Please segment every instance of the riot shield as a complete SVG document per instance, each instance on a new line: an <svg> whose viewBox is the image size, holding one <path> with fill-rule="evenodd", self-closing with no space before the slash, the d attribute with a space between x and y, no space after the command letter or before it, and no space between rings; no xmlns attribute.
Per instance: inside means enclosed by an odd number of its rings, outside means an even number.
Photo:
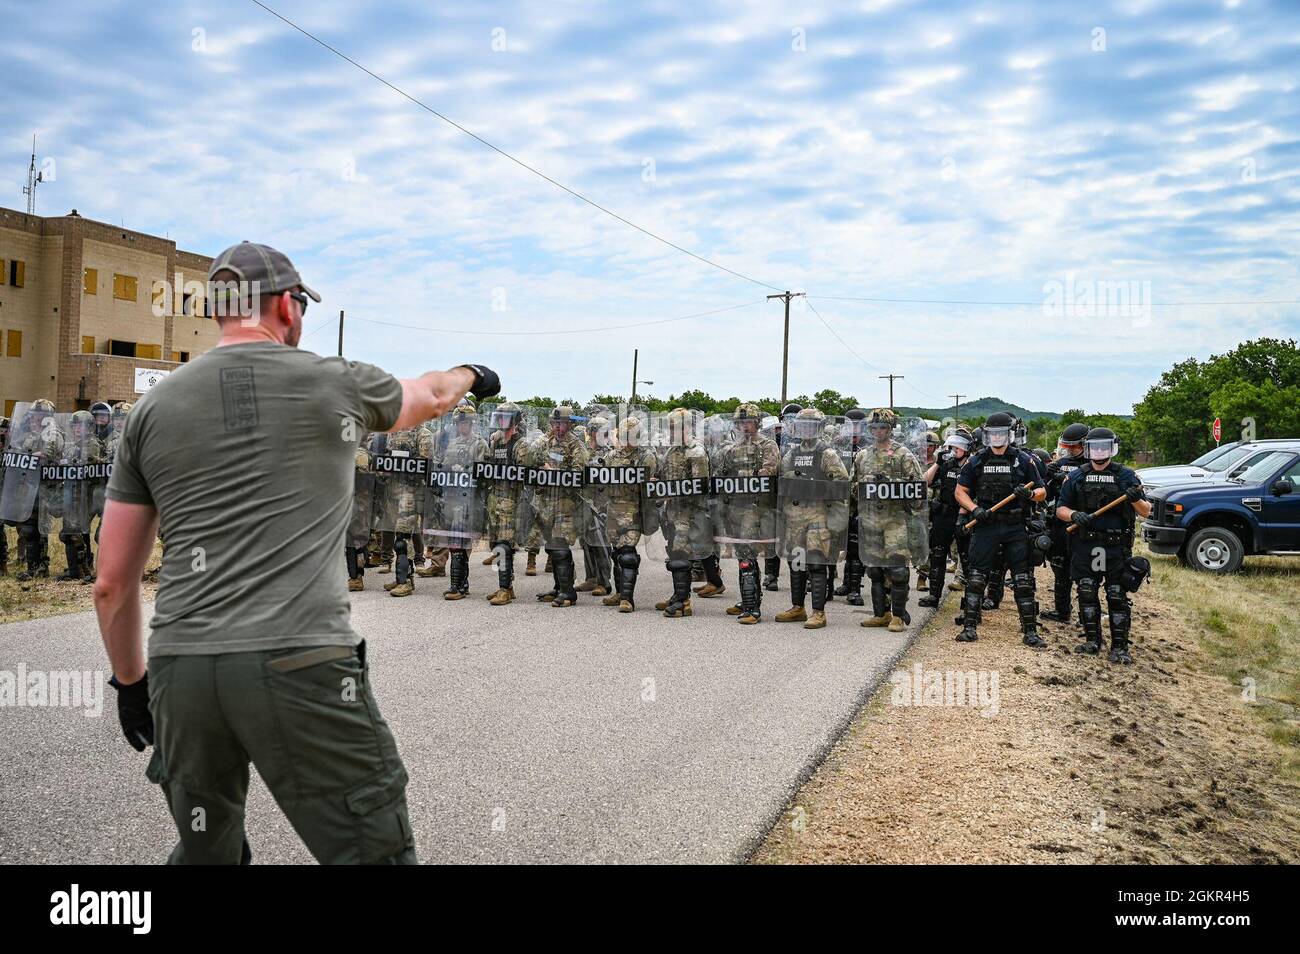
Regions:
<svg viewBox="0 0 1300 954"><path fill-rule="evenodd" d="M375 498L376 477L371 469L370 458L371 435L366 435L355 453L354 470L354 489L351 512L346 533L346 546L361 549L366 548L371 533Z"/></svg>
<svg viewBox="0 0 1300 954"><path fill-rule="evenodd" d="M857 503L859 555L866 567L893 567L924 564L928 557L928 526L927 491L920 462L912 451L896 439L881 447L872 442L856 456L852 477Z"/></svg>
<svg viewBox="0 0 1300 954"><path fill-rule="evenodd" d="M721 559L750 560L765 559L776 554L776 517L778 476L781 464L781 453L777 442L760 431L760 419L734 421L732 435L723 444L716 458L712 475L714 546Z"/></svg>
<svg viewBox="0 0 1300 954"><path fill-rule="evenodd" d="M40 494L42 467L51 461L51 449L57 442L59 432L52 407L46 402L35 404L24 402L15 406L3 455L3 483L0 487L0 522L21 523L31 518L36 508Z"/></svg>
<svg viewBox="0 0 1300 954"><path fill-rule="evenodd" d="M804 412L800 415L790 415L782 426L783 450L777 496L777 554L797 571L813 566L835 566L845 555L848 536L851 481L843 460L825 432L825 419Z"/></svg>
<svg viewBox="0 0 1300 954"><path fill-rule="evenodd" d="M94 447L94 423L89 412L79 411L69 415L56 415L63 438L57 461L46 465L42 483L51 485L48 494L51 501L58 499L62 535L88 534L93 513L93 479L106 477L103 461L92 462L92 456L98 457L99 453Z"/></svg>
<svg viewBox="0 0 1300 954"><path fill-rule="evenodd" d="M417 427L385 434L377 434L372 442L370 466L375 478L375 529L387 533L414 535L420 531L423 510L427 503L425 495L431 458L435 444L434 435L426 428Z"/></svg>
<svg viewBox="0 0 1300 954"><path fill-rule="evenodd" d="M656 445L657 468L653 477L643 487L643 506L653 510L661 535L645 538L647 553L651 558L669 560L704 560L714 551L709 503L711 469L707 453L699 438L703 415L696 411L680 408L666 413L657 413L649 416L651 439Z"/></svg>
<svg viewBox="0 0 1300 954"><path fill-rule="evenodd" d="M478 480L477 465L488 458L487 419L471 406L461 406L441 420L442 425L434 439L435 450L426 481L425 533L431 547L470 551L486 532L486 483Z"/></svg>
<svg viewBox="0 0 1300 954"><path fill-rule="evenodd" d="M479 404L480 432L486 436L485 457L475 465L475 479L482 487L484 534L489 544L500 544L510 548L522 545L520 531L528 442L527 409L508 403L500 404Z"/></svg>
<svg viewBox="0 0 1300 954"><path fill-rule="evenodd" d="M618 413L619 421L612 436L613 446L602 452L596 451L588 462L584 482L602 522L597 544L613 549L638 546L642 539L653 535L658 528L658 510L645 496L645 486L656 476L659 460L646 442L651 434L650 415L645 409L621 405Z"/></svg>
<svg viewBox="0 0 1300 954"><path fill-rule="evenodd" d="M547 428L527 449L526 495L528 506L520 508L527 519L523 528L527 539L547 548L562 549L580 543L582 538L581 509L584 500L581 495L583 472L590 453L576 431L576 416L568 406L559 406L546 413Z"/></svg>
<svg viewBox="0 0 1300 954"><path fill-rule="evenodd" d="M925 419L917 416L905 416L899 415L893 438L908 448L922 466L923 472L926 466L927 451L926 442L926 435L929 428Z"/></svg>

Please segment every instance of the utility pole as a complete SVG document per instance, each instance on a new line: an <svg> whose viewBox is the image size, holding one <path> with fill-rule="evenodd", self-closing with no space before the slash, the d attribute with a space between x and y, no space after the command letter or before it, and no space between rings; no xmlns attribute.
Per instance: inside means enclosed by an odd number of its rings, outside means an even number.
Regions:
<svg viewBox="0 0 1300 954"><path fill-rule="evenodd" d="M783 405L787 400L788 365L790 303L791 297L804 297L805 293L792 293L788 290L781 294L767 296L767 300L778 299L784 299L784 329L782 375L781 401Z"/></svg>
<svg viewBox="0 0 1300 954"><path fill-rule="evenodd" d="M340 310L339 318L338 339L338 356L343 357L344 322L344 311Z"/></svg>
<svg viewBox="0 0 1300 954"><path fill-rule="evenodd" d="M629 404L635 404L637 379L637 367L639 351L638 349L634 349L634 360L633 377L631 393Z"/></svg>
<svg viewBox="0 0 1300 954"><path fill-rule="evenodd" d="M889 406L892 411L894 406L893 385L893 381L904 379L905 376L901 375L888 374L879 376L880 379L889 379Z"/></svg>
<svg viewBox="0 0 1300 954"><path fill-rule="evenodd" d="M965 395L957 394L953 394L951 395L954 399L954 419L960 423L960 399Z"/></svg>

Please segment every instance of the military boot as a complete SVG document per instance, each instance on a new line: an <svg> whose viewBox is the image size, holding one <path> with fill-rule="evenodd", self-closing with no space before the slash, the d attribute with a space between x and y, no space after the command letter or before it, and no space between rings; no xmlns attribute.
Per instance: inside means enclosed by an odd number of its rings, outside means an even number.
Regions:
<svg viewBox="0 0 1300 954"><path fill-rule="evenodd" d="M663 611L665 618L682 618L691 616L693 612L691 604L691 595L690 562L685 560L670 560L667 565L672 578L673 592Z"/></svg>
<svg viewBox="0 0 1300 954"><path fill-rule="evenodd" d="M752 625L761 622L761 610L762 586L760 582L757 560L751 558L739 560L739 583L741 599L738 622L745 625ZM779 559L776 564L779 570Z"/></svg>
<svg viewBox="0 0 1300 954"><path fill-rule="evenodd" d="M764 571L763 588L768 591L777 591L778 585L781 562L779 557L764 558Z"/></svg>
<svg viewBox="0 0 1300 954"><path fill-rule="evenodd" d="M890 590L891 618L887 628L892 632L903 632L911 622L911 618L907 608L910 587L909 582L910 575L904 571L899 573L891 582Z"/></svg>
<svg viewBox="0 0 1300 954"><path fill-rule="evenodd" d="M449 588L444 593L444 599L451 601L463 599L468 596L469 590L468 578L469 570L469 553L464 550L453 550L449 557Z"/></svg>
<svg viewBox="0 0 1300 954"><path fill-rule="evenodd" d="M1069 623L1072 615L1071 594L1071 582L1068 575L1062 574L1054 578L1053 594L1054 608L1042 611L1040 615L1044 619L1054 622Z"/></svg>
<svg viewBox="0 0 1300 954"><path fill-rule="evenodd" d="M873 615L861 621L860 626L871 628L885 627L889 625L893 615L889 612L884 578L880 576L870 578L872 609Z"/></svg>
<svg viewBox="0 0 1300 954"><path fill-rule="evenodd" d="M56 577L56 581L72 581L81 579L79 552L79 547L72 542L65 542L64 545L67 567L64 572Z"/></svg>
<svg viewBox="0 0 1300 954"><path fill-rule="evenodd" d="M616 555L611 567L613 579L613 584L612 591L601 600L601 604L605 606L618 606L621 601L622 579L624 571L620 566Z"/></svg>
<svg viewBox="0 0 1300 954"><path fill-rule="evenodd" d="M574 606L577 602L577 594L574 583L575 575L575 564L571 549L566 548L562 550L547 551L550 555L555 583L556 594L551 603L552 607L561 608Z"/></svg>
<svg viewBox="0 0 1300 954"><path fill-rule="evenodd" d="M963 628L956 637L956 641L963 642L972 642L978 639L977 629L981 619L984 587L986 583L985 579L978 573L972 572L963 597L962 606L963 612L958 621L963 624Z"/></svg>
<svg viewBox="0 0 1300 954"><path fill-rule="evenodd" d="M712 598L722 594L726 591L725 583L721 577L717 555L713 555L702 561L703 577L705 581L702 586L695 588L694 592L702 598Z"/></svg>
<svg viewBox="0 0 1300 954"><path fill-rule="evenodd" d="M527 559L525 571L525 576L536 576L538 572L536 563L537 551L531 549L527 551Z"/></svg>
<svg viewBox="0 0 1300 954"><path fill-rule="evenodd" d="M616 570L617 595L619 599L618 609L620 613L629 613L635 611L634 594L638 573L639 557L633 548L616 555Z"/></svg>
<svg viewBox="0 0 1300 954"><path fill-rule="evenodd" d="M806 597L808 578L808 571L797 571L792 569L790 574L791 608L775 615L775 620L779 622L805 622L808 618L804 605Z"/></svg>
<svg viewBox="0 0 1300 954"><path fill-rule="evenodd" d="M827 566L814 566L808 573L808 586L811 598L813 612L803 626L807 629L820 629L826 626L825 604L830 598L830 579Z"/></svg>

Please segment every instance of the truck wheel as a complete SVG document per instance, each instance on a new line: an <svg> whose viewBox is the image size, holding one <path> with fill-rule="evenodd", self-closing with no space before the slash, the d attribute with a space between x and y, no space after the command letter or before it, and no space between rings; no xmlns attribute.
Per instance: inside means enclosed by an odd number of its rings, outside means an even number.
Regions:
<svg viewBox="0 0 1300 954"><path fill-rule="evenodd" d="M1218 574L1233 573L1240 569L1244 555L1244 547L1237 535L1224 527L1210 526L1196 531L1187 542L1185 549L1187 563L1193 570Z"/></svg>

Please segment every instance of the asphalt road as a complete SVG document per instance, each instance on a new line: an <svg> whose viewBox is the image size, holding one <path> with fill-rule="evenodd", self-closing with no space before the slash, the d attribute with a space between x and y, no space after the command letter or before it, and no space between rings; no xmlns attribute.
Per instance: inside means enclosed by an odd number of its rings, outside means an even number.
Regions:
<svg viewBox="0 0 1300 954"><path fill-rule="evenodd" d="M472 598L458 602L443 601L444 579L419 579L413 597L394 599L379 588L390 576L367 575L368 591L353 596L353 625L367 638L375 693L396 737L411 778L407 799L423 862L737 862L746 857L931 612L912 608L913 628L902 635L858 626L864 611L833 601L827 628L815 631L771 620L788 602L786 567L780 593L764 593L764 623L745 627L723 613L735 598L735 563L723 564L729 592L713 600L694 600L694 617L668 621L652 607L669 592L662 566L643 562L637 613L621 614L585 594L575 608L557 609L534 601L548 577L524 578L520 556L516 604L490 608L483 596L495 587L495 571L472 560ZM65 708L0 708L5 757L0 762L0 862L152 863L164 860L175 839L160 791L144 779L145 756L131 751L119 734L113 690L106 686L102 716ZM0 670L104 670L105 660L92 613L0 626ZM256 862L288 863L312 861L254 773L247 827Z"/></svg>

